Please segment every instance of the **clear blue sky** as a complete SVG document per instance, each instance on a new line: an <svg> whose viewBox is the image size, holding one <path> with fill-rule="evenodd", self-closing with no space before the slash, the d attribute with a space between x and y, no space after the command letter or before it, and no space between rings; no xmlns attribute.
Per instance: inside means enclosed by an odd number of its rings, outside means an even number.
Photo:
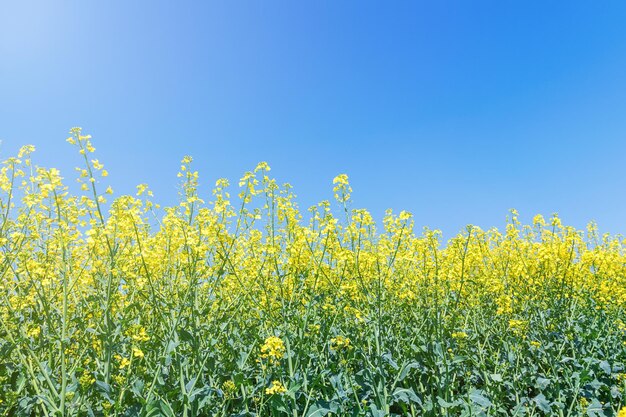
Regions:
<svg viewBox="0 0 626 417"><path fill-rule="evenodd" d="M0 3L0 154L4 158L26 143L36 144L40 163L61 168L68 179L80 159L64 140L70 127L81 126L94 137L98 155L110 172L109 182L118 194L133 192L137 183L148 182L161 202L176 202L178 162L185 153L194 156L206 197L218 176L235 180L262 160L268 161L276 178L293 184L303 209L322 199L332 199L332 177L347 172L354 188L354 207L368 207L379 220L386 208L413 211L418 228L424 225L442 229L448 237L469 222L483 227L502 226L510 208L517 208L527 221L535 214L559 212L565 223L581 227L594 218L603 231L626 234L626 1L451 1L405 2L143 1L67 2L19 0Z"/></svg>

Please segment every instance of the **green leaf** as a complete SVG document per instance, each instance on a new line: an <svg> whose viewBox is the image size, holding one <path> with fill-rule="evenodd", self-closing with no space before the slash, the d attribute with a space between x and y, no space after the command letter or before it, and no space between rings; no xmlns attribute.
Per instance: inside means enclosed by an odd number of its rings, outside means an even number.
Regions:
<svg viewBox="0 0 626 417"><path fill-rule="evenodd" d="M503 380L502 376L499 374L491 374L490 377L494 382L502 382Z"/></svg>
<svg viewBox="0 0 626 417"><path fill-rule="evenodd" d="M419 368L419 364L416 362L410 362L403 367L398 377L398 381L400 382L404 380L407 376L410 370Z"/></svg>
<svg viewBox="0 0 626 417"><path fill-rule="evenodd" d="M535 397L531 400L536 404L537 408L546 413L550 413L551 411L551 407L550 403L543 394L540 394Z"/></svg>
<svg viewBox="0 0 626 417"><path fill-rule="evenodd" d="M602 370L608 375L611 375L612 373L611 365L605 360L603 361L601 361L599 365Z"/></svg>
<svg viewBox="0 0 626 417"><path fill-rule="evenodd" d="M392 397L394 402L402 402L407 404L411 403L415 403L421 405L422 403L420 398L416 394L412 388L404 388L398 387L393 391Z"/></svg>
<svg viewBox="0 0 626 417"><path fill-rule="evenodd" d="M149 409L147 416L150 417L158 417L156 416L163 417L161 416L170 417L175 417L175 413L169 404L165 403L163 400L159 399L159 400L151 402L151 406Z"/></svg>
<svg viewBox="0 0 626 417"><path fill-rule="evenodd" d="M540 390L543 390L548 387L551 381L550 379L542 378L543 377L538 377L535 384L536 388Z"/></svg>
<svg viewBox="0 0 626 417"><path fill-rule="evenodd" d="M372 404L369 411L370 411L372 417L386 417L386 413L382 410L379 410L375 404Z"/></svg>
<svg viewBox="0 0 626 417"><path fill-rule="evenodd" d="M111 393L111 389L110 385L103 381L97 380L95 383L96 388L99 392L103 394L108 398Z"/></svg>
<svg viewBox="0 0 626 417"><path fill-rule="evenodd" d="M603 407L601 403L599 402L597 398L594 398L588 406L586 412L589 417L596 417L603 416Z"/></svg>
<svg viewBox="0 0 626 417"><path fill-rule="evenodd" d="M437 401L440 407L444 408L451 408L457 406L457 402L448 402L444 399L440 397L437 397Z"/></svg>
<svg viewBox="0 0 626 417"><path fill-rule="evenodd" d="M195 341L194 337L190 332L185 329L181 328L180 330L179 328L179 336L181 341L195 343Z"/></svg>
<svg viewBox="0 0 626 417"><path fill-rule="evenodd" d="M488 407L492 406L492 404L490 400L484 395L484 391L475 389L471 392L469 396L471 401L481 406L482 407Z"/></svg>
<svg viewBox="0 0 626 417"><path fill-rule="evenodd" d="M310 406L305 416L306 417L321 417L326 415L331 412L335 412L337 409L337 405L331 402L320 400L318 400Z"/></svg>

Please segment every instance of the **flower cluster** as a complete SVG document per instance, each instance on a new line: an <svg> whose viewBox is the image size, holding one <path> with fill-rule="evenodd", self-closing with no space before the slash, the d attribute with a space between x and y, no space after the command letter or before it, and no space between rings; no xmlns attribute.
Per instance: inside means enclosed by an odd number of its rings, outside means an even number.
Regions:
<svg viewBox="0 0 626 417"><path fill-rule="evenodd" d="M268 360L274 364L278 364L283 357L285 352L285 346L283 340L275 336L271 336L266 339L264 343L261 347L261 352L260 357Z"/></svg>
<svg viewBox="0 0 626 417"><path fill-rule="evenodd" d="M265 389L265 394L270 395L277 394L281 394L287 392L287 390L281 382L275 379L272 383L271 387Z"/></svg>
<svg viewBox="0 0 626 417"><path fill-rule="evenodd" d="M349 338L340 335L330 339L330 345L331 349L337 351L351 348L351 342Z"/></svg>

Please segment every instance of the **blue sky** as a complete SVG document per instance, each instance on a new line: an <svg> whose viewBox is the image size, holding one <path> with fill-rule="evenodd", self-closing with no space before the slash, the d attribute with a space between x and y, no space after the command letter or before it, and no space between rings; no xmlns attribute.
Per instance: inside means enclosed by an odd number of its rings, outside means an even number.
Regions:
<svg viewBox="0 0 626 417"><path fill-rule="evenodd" d="M39 163L61 168L68 180L81 160L64 140L70 127L81 126L94 137L98 157L110 171L109 182L118 194L134 192L136 184L148 182L161 202L176 202L179 160L188 153L194 157L205 197L219 176L235 180L262 160L269 162L276 179L293 184L302 209L332 196L332 177L347 172L354 189L354 207L367 207L380 220L386 208L414 212L417 225L442 229L448 238L469 223L485 227L502 226L510 208L517 208L527 221L535 214L559 212L565 223L581 227L594 218L604 232L626 233L626 2L466 1L395 2L179 1L38 2L26 0L1 3L0 11L0 156L4 158L26 143L36 144Z"/></svg>

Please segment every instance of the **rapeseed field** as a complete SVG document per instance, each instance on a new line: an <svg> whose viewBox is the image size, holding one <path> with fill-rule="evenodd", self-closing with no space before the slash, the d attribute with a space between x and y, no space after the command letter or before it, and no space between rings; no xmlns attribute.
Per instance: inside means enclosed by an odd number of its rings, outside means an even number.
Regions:
<svg viewBox="0 0 626 417"><path fill-rule="evenodd" d="M379 228L368 210L352 209L348 176L339 174L332 183L335 201L324 201L302 212L291 187L272 180L267 163L261 163L231 188L227 180L218 180L210 196L199 192L199 177L190 157L182 159L180 204L161 208L146 185L138 185L136 195L117 196L106 181L108 172L96 158L90 136L74 127L68 140L82 165L76 173L80 191L56 169L36 166L32 145L2 163L0 181L0 416L318 416L626 416L626 239L600 232L592 222L584 231L564 225L558 217L535 216L531 224L522 224L517 213L511 210L505 230L483 230L473 225L445 243L438 230L415 231L412 214L387 212Z"/></svg>

